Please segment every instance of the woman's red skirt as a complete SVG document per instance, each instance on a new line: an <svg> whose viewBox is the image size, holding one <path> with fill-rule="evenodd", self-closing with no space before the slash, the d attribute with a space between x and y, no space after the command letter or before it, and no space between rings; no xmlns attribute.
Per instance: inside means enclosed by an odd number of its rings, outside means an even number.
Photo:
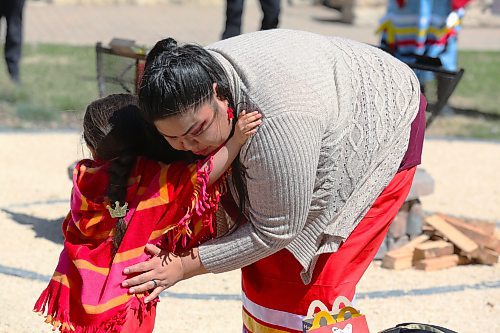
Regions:
<svg viewBox="0 0 500 333"><path fill-rule="evenodd" d="M243 310L243 332L259 333L302 332L302 320L306 314L310 303L314 300L320 300L330 308L336 297L341 295L353 300L357 284L377 252L386 234L391 223L408 195L416 169L414 167L409 169L398 172L392 180L376 200L365 216L342 245L337 252L320 255L316 264L311 284L304 285L300 277L302 267L288 250L282 250L249 266L242 268Z"/></svg>

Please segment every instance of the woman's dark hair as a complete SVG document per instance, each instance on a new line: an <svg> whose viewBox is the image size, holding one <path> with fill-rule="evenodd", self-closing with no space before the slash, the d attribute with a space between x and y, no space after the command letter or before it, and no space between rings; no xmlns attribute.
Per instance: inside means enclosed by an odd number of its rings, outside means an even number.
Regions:
<svg viewBox="0 0 500 333"><path fill-rule="evenodd" d="M213 98L213 83L217 83L217 95L220 99L228 101L230 106L234 108L234 103L229 86L229 82L221 65L209 52L199 45L189 44L178 46L176 41L170 37L156 43L147 56L144 73L141 82L139 92L139 98L142 111L151 122L190 110L196 109Z"/></svg>
<svg viewBox="0 0 500 333"><path fill-rule="evenodd" d="M216 94L219 99L228 101L230 107L235 109L234 101L230 88L229 81L222 66L209 52L199 45L189 44L179 46L173 38L167 38L156 43L147 56L145 67L139 90L139 101L146 118L152 122L198 108L214 98L213 83L217 83ZM232 164L232 178L238 194L240 210L240 220L247 198L246 187L244 183L243 171L238 157ZM233 119L232 135L236 121Z"/></svg>
<svg viewBox="0 0 500 333"><path fill-rule="evenodd" d="M157 133L156 129L144 119L138 107L137 97L127 94L114 94L95 101L88 105L84 116L83 127L83 137L85 142L93 152L94 159L111 163L108 170L109 178L106 195L112 206L118 201L121 205L125 204L128 178L138 156L144 156L167 163L185 159L182 152L176 151ZM121 218L116 222L113 240L113 255L115 254L124 236L126 229L126 222Z"/></svg>

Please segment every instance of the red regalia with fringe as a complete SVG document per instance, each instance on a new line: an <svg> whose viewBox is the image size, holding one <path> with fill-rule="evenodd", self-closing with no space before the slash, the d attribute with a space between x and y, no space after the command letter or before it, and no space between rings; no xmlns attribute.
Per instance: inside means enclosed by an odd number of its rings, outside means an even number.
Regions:
<svg viewBox="0 0 500 333"><path fill-rule="evenodd" d="M45 315L46 321L62 332L151 332L154 324L156 302L143 303L144 295L131 295L120 283L125 279L124 268L150 259L144 250L146 243L155 244L171 252L179 252L196 246L212 237L214 216L225 183L223 179L207 189L212 163L189 164L178 162L167 165L140 157L133 167L128 180L126 199L128 210L125 218L127 230L115 256L112 256L112 239L117 219L111 217L106 207L109 203L106 197L109 163L101 163L91 160L81 160L74 170L70 212L63 222L64 244L57 267L49 284L35 304L34 311Z"/></svg>

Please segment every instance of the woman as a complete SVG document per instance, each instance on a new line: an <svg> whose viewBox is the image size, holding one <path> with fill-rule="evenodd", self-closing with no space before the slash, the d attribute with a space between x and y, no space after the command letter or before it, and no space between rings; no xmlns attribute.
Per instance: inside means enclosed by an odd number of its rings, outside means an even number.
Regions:
<svg viewBox="0 0 500 333"><path fill-rule="evenodd" d="M193 45L178 46L172 38L158 42L148 57L139 96L143 111L173 148L206 156L229 137L231 130L224 122L226 111L255 107L263 114L263 123L256 134L243 147L232 173L232 195L243 213L225 206L227 212L239 223L235 231L201 245L189 256L180 256L166 264L161 262L166 253L149 248L156 258L124 269L125 274L140 274L122 282L133 293L153 289L148 301L178 281L209 272L216 273L242 268L244 330L251 332L275 331L300 332L302 319L311 300L319 299L330 306L338 294L353 299L356 285L372 259L410 188L416 165L420 163L424 123L418 79L407 66L383 51L357 42L292 30L272 30L247 34L216 43L204 49ZM156 289L152 279L159 281Z"/></svg>

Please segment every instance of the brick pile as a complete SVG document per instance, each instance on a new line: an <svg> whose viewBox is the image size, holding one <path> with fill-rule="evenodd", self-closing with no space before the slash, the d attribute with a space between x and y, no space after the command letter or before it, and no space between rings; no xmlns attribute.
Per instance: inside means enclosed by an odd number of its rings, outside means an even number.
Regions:
<svg viewBox="0 0 500 333"><path fill-rule="evenodd" d="M442 269L465 264L480 264L493 265L497 263L500 251L500 240L495 231L495 224L491 222L459 218L439 213L424 218L423 233L402 246L388 252L383 256L382 267L397 270L411 268L427 271Z"/></svg>

